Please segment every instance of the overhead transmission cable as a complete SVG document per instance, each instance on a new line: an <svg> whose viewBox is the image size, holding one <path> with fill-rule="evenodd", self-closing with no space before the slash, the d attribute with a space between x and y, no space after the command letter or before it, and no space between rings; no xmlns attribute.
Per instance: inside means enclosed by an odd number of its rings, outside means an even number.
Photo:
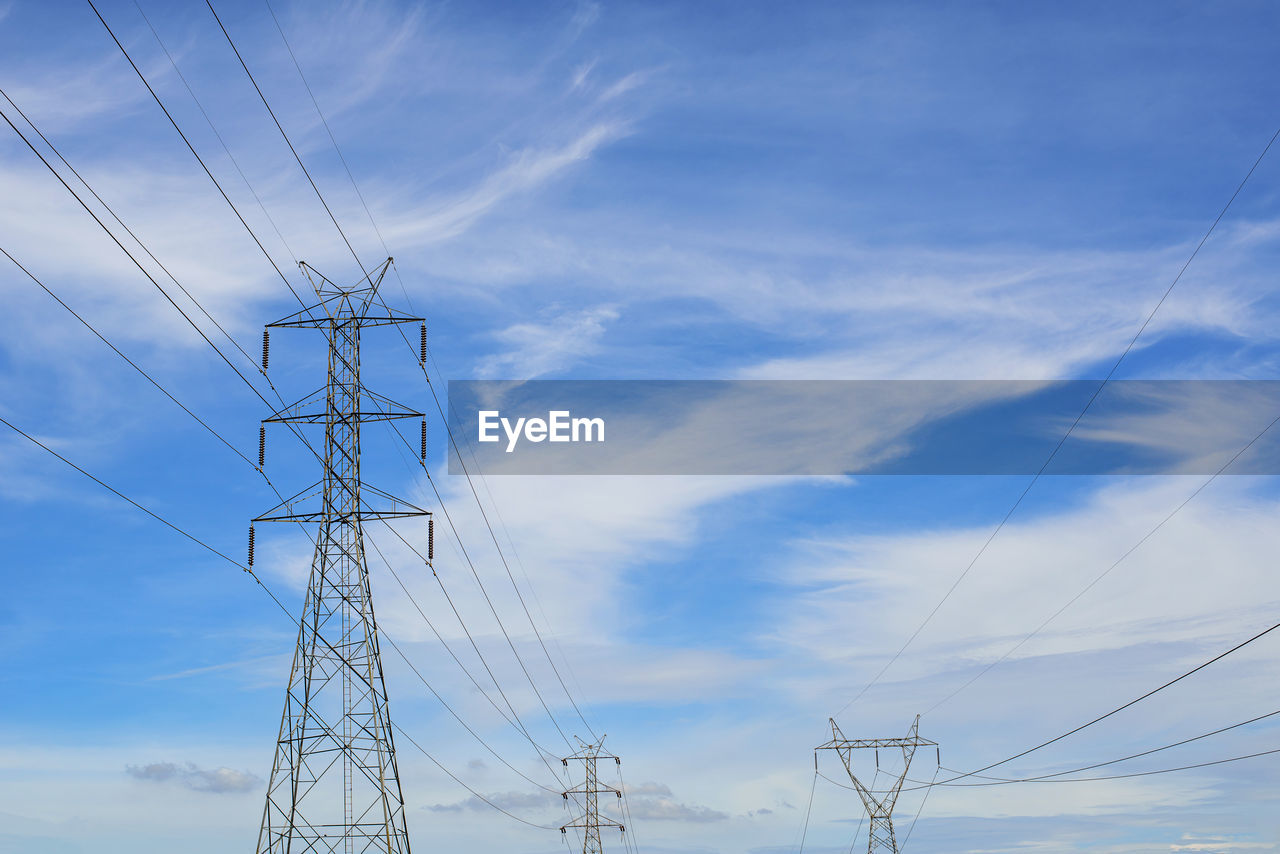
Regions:
<svg viewBox="0 0 1280 854"><path fill-rule="evenodd" d="M324 208L351 254L364 274L368 275L363 264L329 204L328 203L318 185L303 161L261 88L257 82L232 37L209 0L206 0L206 4L231 48L235 54L238 60L275 125L308 181L314 192ZM567 745L573 746L553 714L535 683L526 665L511 639L505 627L502 625L502 630L523 672L553 724ZM492 538L497 546L496 535L488 521L482 505L479 506ZM532 619L524 602L522 595L516 585L516 593L532 625ZM499 546L499 555L513 584L515 584L514 579ZM500 625L501 621L492 605L492 601L486 590L485 597ZM567 689L557 670L556 675L567 694ZM533 628L541 644L542 640L540 633L534 625ZM570 695L569 700L577 711L577 705ZM550 661L550 656L543 643L544 652ZM583 719L584 724L590 729L589 724ZM431 387L433 396L435 396L434 387ZM422 465L425 471L425 462L421 461ZM474 484L471 484L471 488L474 494ZM551 663L553 670L555 670L554 662ZM400 330L402 337L404 336L403 330ZM478 494L475 498L479 504ZM476 577L479 582L478 572ZM380 295L378 300L382 302ZM465 469L465 462L462 463ZM582 716L579 710L578 715ZM412 346L408 345L411 350Z"/></svg>
<svg viewBox="0 0 1280 854"><path fill-rule="evenodd" d="M544 640L530 612L500 545L491 522L476 489L443 407L433 385L429 384L429 389L434 403L445 427L449 445L453 450L461 468L496 550L528 621L562 689L578 717L586 727L593 738L599 739L573 697L552 658ZM498 512L497 504L494 502L494 511ZM569 661L565 656L566 667ZM533 593L532 583L529 591ZM490 500L494 500L490 491ZM483 474L480 475L483 483Z"/></svg>
<svg viewBox="0 0 1280 854"><path fill-rule="evenodd" d="M121 219L43 133L11 98L4 90L0 88L0 94L52 152L118 224L122 227L132 240L136 243L195 306L250 363L254 363L253 357L248 354L240 344L199 302Z"/></svg>
<svg viewBox="0 0 1280 854"><path fill-rule="evenodd" d="M817 758L815 753L815 762L814 775L811 785L811 789L805 813L803 828L798 848L798 854L803 854L808 832L814 799L816 791L816 784L819 774L817 767Z"/></svg>
<svg viewBox="0 0 1280 854"><path fill-rule="evenodd" d="M269 0L264 1L289 55L314 107L339 158L357 196L384 251L391 258L391 253L362 192L361 191L347 160L321 108L312 88L306 78L305 74L274 10L271 6ZM478 495L475 491L474 485L459 452L459 459L478 506L506 571L528 620L558 681L579 718L587 728L592 737L596 739L596 734L582 713L559 672L531 615L507 562L504 554ZM351 253L363 270L363 265L320 190L272 109L265 95L257 83L227 30L218 17L210 1L206 1L225 37L232 48L262 101L312 187ZM412 303L398 269L393 260L392 266L406 298L412 308ZM443 423L452 443L453 439L451 428L437 399L437 404ZM402 329L396 329L412 352L413 347ZM542 617L546 620L545 610ZM429 377L427 377L428 384L431 385ZM435 395L434 386L431 393ZM420 461L424 468L426 463ZM497 513L496 502L494 508ZM425 364L423 369L425 377ZM566 667L568 662L566 657Z"/></svg>
<svg viewBox="0 0 1280 854"><path fill-rule="evenodd" d="M532 742L534 747L549 756L556 755L534 741L517 717L512 717L497 704L486 690L464 665L433 623L383 552L372 537L366 532L365 536L378 555L384 566L392 576L422 620L439 640L451 657L462 666L474 686L506 721ZM496 679L491 679L495 687L501 690ZM438 578L438 573L433 569L433 576ZM468 631L464 624L460 623L464 631ZM402 543L409 543L400 536Z"/></svg>
<svg viewBox="0 0 1280 854"><path fill-rule="evenodd" d="M251 466L255 467L253 461L238 448L180 401L150 374L119 349L96 328L85 319L5 249L0 246L0 251L20 270L77 320L88 329L106 345L220 442Z"/></svg>
<svg viewBox="0 0 1280 854"><path fill-rule="evenodd" d="M922 813L925 805L933 787L931 782L930 786L926 788L923 795L919 806L906 835L899 849L900 852L905 851L907 845ZM941 766L936 766L934 774L935 781L941 769Z"/></svg>
<svg viewBox="0 0 1280 854"><path fill-rule="evenodd" d="M275 264L269 253L267 253L265 249L260 242L255 234L254 234L252 229L244 219L239 213L239 212L226 194L222 189L221 186L217 180L212 174L203 160L200 156L196 151L185 134L177 124L168 110L163 103L156 94L145 77L129 55L127 51L111 29L110 27L103 18L91 1L92 0L88 0L91 7L108 32L111 36L113 40L122 52L126 59L142 81L148 90L152 95L153 98L161 108L164 113L181 137L186 144L188 148L200 163L200 164L208 176L213 182L218 189L220 193L227 202L229 206L231 206L233 210L236 214L238 218L254 240L267 258L271 262L273 267L280 276L282 280L284 280L290 291L294 296L301 304L305 305L292 286L288 281L283 275ZM299 436L299 437L307 447L311 450L313 454L318 454L315 450L305 438L304 436ZM39 152L34 149L34 146L31 146L30 142L26 140L24 136L18 130L19 136L23 136L24 141L27 142L28 146L31 147L34 152L40 157L42 161L44 161L43 157L39 155ZM249 384L250 388L254 390L255 393L267 403L270 408L271 404L267 402L252 384L245 380L247 384ZM55 176L57 175L56 170L52 170L52 167L45 160L46 165L54 172ZM100 225L104 226L103 227L108 233L110 235L110 232L100 220L98 220ZM143 270L144 274L146 273L145 269L141 267L142 266L133 258L135 265L136 263ZM93 212L84 204L81 199L81 204L85 206L87 211L88 209L92 216ZM121 248L128 254L128 250L121 245ZM254 192L255 198L259 198L259 204L261 204L260 198ZM224 355L223 357L225 361L227 361L229 365L231 364L229 360L228 361ZM68 190L71 190L72 194L76 195L72 189L68 186ZM199 327L193 323L192 325L199 331ZM156 284L152 278L153 284L157 285L158 289L160 287L157 282ZM211 346L214 346L214 349L217 350L216 346L213 345L212 342L209 342ZM207 342L208 340L207 336L204 336L202 332L201 333ZM176 309L177 307L180 312L181 309L174 303ZM161 292L164 293L163 288L160 288ZM61 182L66 186L66 181ZM242 178L244 178L243 172L241 172ZM317 194L319 194L318 188L316 188ZM115 240L114 235L111 235L114 241ZM116 240L118 246L120 241ZM275 391L274 386L272 386L272 390ZM94 215L95 220L99 219ZM10 122L11 127L13 127L12 122ZM60 176L58 176L60 181L62 180ZM368 275L369 274L365 273L367 279ZM161 45L163 49L163 44L161 41ZM286 245L286 249L288 249L287 242ZM151 278L149 274L148 273L148 278ZM244 379L243 375L241 375L241 378ZM282 134L284 130L281 128ZM253 188L250 186L251 192ZM337 224L335 218L335 226ZM270 385L270 381L268 378L268 382ZM270 109L269 104L267 109ZM309 173L307 178L310 178ZM169 295L165 294L166 298ZM276 396L279 396L278 391ZM246 66L246 73L248 70ZM233 368L234 370L234 365L231 365ZM13 128L17 131L16 127ZM75 197L79 200L78 196ZM145 21L145 14L144 16L143 16ZM150 24L149 20L147 24ZM194 93L192 93L192 94L194 98ZM216 127L215 129L214 129L216 134ZM290 145L291 149L292 147L291 143ZM229 150L227 154L230 154ZM247 178L245 178L247 184ZM147 254L150 254L149 250ZM132 255L130 255L130 256L132 260ZM181 287L180 283L178 287ZM403 653L401 653L401 654L403 658ZM210 5L211 10L212 12L212 8ZM357 261L359 262L358 256ZM331 215L332 217L332 213L330 211ZM190 319L188 318L188 319L190 323ZM341 230L339 225L340 232ZM172 299L169 300L172 302ZM283 235L282 238L283 243ZM219 350L220 356L221 354ZM215 17L216 19L216 12ZM256 88L256 81L255 86ZM225 141L224 146L225 148ZM295 155L296 157L296 150ZM265 214L265 207L264 212ZM345 241L345 234L344 239ZM233 46L234 49L234 43ZM237 53L238 56L238 50ZM207 119L207 113L206 116ZM273 116L274 119L274 113ZM305 172L305 166L304 169ZM313 184L314 187L314 181ZM96 198L96 192L95 195ZM363 266L362 269L363 272ZM185 294L185 288L184 291ZM236 372L239 373L239 371ZM535 689L536 692L536 686ZM545 702L544 705L545 708Z"/></svg>
<svg viewBox="0 0 1280 854"><path fill-rule="evenodd" d="M274 406L183 308L138 259L22 131L18 128L1 108L0 115L47 169L72 196L116 245L145 276L165 299L232 370L254 395L274 411ZM141 248L154 259L153 253L100 196L87 181L66 159L38 128L30 118L23 114L24 119L56 155ZM199 310L223 331L241 353L245 352L204 307L173 275L169 273L174 282ZM319 460L319 454L293 424L288 427ZM260 365L256 368L283 406L284 400Z"/></svg>
<svg viewBox="0 0 1280 854"><path fill-rule="evenodd" d="M1024 782L1038 782L1061 783L1109 781L1123 779L1132 779L1217 766L1251 759L1280 754L1280 747L1248 754L1180 766L1131 773L1079 778L1069 778L1050 780L1029 780ZM933 785L976 786L989 786L1006 784L1003 780L978 784L950 784L945 782ZM1007 783L1019 783L1025 781L1011 780Z"/></svg>
<svg viewBox="0 0 1280 854"><path fill-rule="evenodd" d="M305 75L274 9L268 0L264 0L265 4L312 103L340 160L353 188L386 255L391 258L391 253L349 165ZM399 271L395 270L403 295L412 308L411 301Z"/></svg>
<svg viewBox="0 0 1280 854"><path fill-rule="evenodd" d="M929 714L956 696L1008 658L1078 601L1149 540L1167 523L1250 449L1280 421L1280 416L1276 417L1180 503L1154 526L1138 541L1064 604L1029 633L1006 651L1001 657L991 662L966 682L930 707L924 714Z"/></svg>
<svg viewBox="0 0 1280 854"><path fill-rule="evenodd" d="M957 780L977 775L996 767L1001 766L1063 740L1081 731L1105 720L1177 684L1280 628L1280 621L1258 632L1228 649L1137 697L1122 704L1107 712L1052 738L1048 739L999 761L988 764L977 769L945 780L942 784L950 784Z"/></svg>
<svg viewBox="0 0 1280 854"><path fill-rule="evenodd" d="M179 534L248 574L290 620L297 627L298 621L283 603L251 568L230 557L223 552L123 493L62 455L1 416L0 422L13 431L131 505ZM419 744L398 725L393 723L396 729L433 763L472 795L502 813L518 821L541 829L552 830L557 828L535 824L511 813L482 795L450 771ZM319 636L320 641L328 645L327 639ZM362 674L355 670L357 677L363 678Z"/></svg>
<svg viewBox="0 0 1280 854"><path fill-rule="evenodd" d="M0 116L77 201L111 239L130 259L154 286L200 336L223 360L251 390L257 396L270 407L270 403L257 388L205 332L173 298L168 292L137 259L93 210L14 123L3 109L0 109Z"/></svg>
<svg viewBox="0 0 1280 854"><path fill-rule="evenodd" d="M934 607L901 647L862 690L835 714L841 714L860 699L872 687L876 684L917 638L973 568L1016 511L1056 457L1061 449L1096 401L1104 388L1113 378L1124 360L1134 348L1138 340L1180 281L1187 270L1234 202L1280 135L1279 127L1268 141L1230 197L1199 241L1168 287L1164 291L1126 346L1053 449L1010 508L970 561Z"/></svg>
<svg viewBox="0 0 1280 854"><path fill-rule="evenodd" d="M272 264L276 271L286 283L288 285L288 281L279 270L279 268L275 266L274 261L266 251L252 229L240 214L221 187L219 183L200 156L195 150L193 146L167 109L147 80L138 67L133 61L127 51L106 22L97 11L90 0L90 5L94 10L95 13L115 42L124 55L126 59L137 74L153 97L153 98L168 118L170 122L186 144L188 148L197 159L206 173L216 186L223 197L232 208L243 225L253 238L264 254ZM319 455L306 439L304 436L298 436L309 449L310 449L313 454ZM305 305L290 284L289 286L290 290L298 301L301 304ZM313 189L314 187L318 195L320 195L318 187L315 186L314 181L312 181ZM293 148L292 143L289 143L291 150L294 150L295 158L297 155L296 150ZM279 126L278 120L277 125L280 129L282 134L284 133L283 128ZM254 82L255 88L257 88L256 80ZM364 272L363 264L361 266L362 272ZM245 68L247 74L248 72L247 65ZM310 181L310 176L308 172L307 176ZM369 273L365 272L366 279ZM234 43L232 43L233 50L235 48ZM267 105L269 112L271 106ZM273 120L275 118L274 113L272 113ZM342 227L338 226L340 233ZM537 691L536 686L534 686L535 693ZM302 165L299 157L299 165ZM359 262L358 256L356 256L358 264ZM343 234L344 242L345 240L345 234ZM240 60L243 66L243 59ZM332 211L329 212L332 218ZM228 39L230 42L230 36L228 35ZM262 90L258 90L260 95ZM321 195L321 200L323 203L323 198ZM335 219L335 225L337 225L336 218ZM214 14L216 20L216 11ZM328 209L327 203L325 208ZM210 6L211 12L213 8ZM239 53L237 49L237 57ZM251 80L253 76L250 74ZM268 378L268 382L270 385L270 381ZM273 392L274 390L274 386L272 386ZM281 398L282 404L283 402L283 398ZM554 724L554 716L552 719ZM303 165L304 172L306 171ZM258 197L255 192L255 197ZM279 396L278 391L276 396ZM258 397L261 397L260 392ZM226 32L224 27L224 34ZM288 248L286 242L286 249ZM271 404L267 403L270 407ZM218 24L221 24L220 20ZM546 707L544 702L544 708ZM246 179L245 178L247 184L247 177ZM348 246L350 247L349 241ZM548 708L547 711L550 713ZM557 724L557 729L559 728ZM265 104L265 97L264 102ZM216 127L215 132L216 134ZM287 135L286 140L287 142ZM353 254L354 256L354 249Z"/></svg>
<svg viewBox="0 0 1280 854"><path fill-rule="evenodd" d="M1004 784L1048 781L1137 759L1182 746L1256 723L1280 715L1280 710L1277 710L1191 737L1119 758L1091 764L1067 770L1020 778L996 778L978 774L966 775L1000 784ZM963 787L985 785L977 783L954 783L944 781L941 785ZM958 774L964 774L953 769L943 769Z"/></svg>
<svg viewBox="0 0 1280 854"><path fill-rule="evenodd" d="M78 320L88 328L115 352L128 363L133 367L183 410L217 438L263 476L276 494L283 500L283 496L275 488L268 477L245 455L231 444L228 440L215 430L206 422L197 416L171 393L161 385L148 373L130 359L104 336L94 327L86 321L41 281L15 259L6 251L0 249L16 265L38 285L43 289ZM97 193L56 148L19 108L10 99L10 104L13 106L45 143L80 181L99 203L110 212L111 216L128 232L130 236L160 267L168 272L167 268L160 262L146 245L141 240L123 221ZM64 187L93 215L93 213L78 195L61 177L48 161L43 158L21 131L16 128L10 121L10 125L50 170L62 182ZM217 322L182 285L171 273L168 274L174 282L197 306L219 329L223 331L232 342L236 343L232 337ZM177 305L158 283L153 280L153 284L168 298L170 303L182 313L193 326L199 331L199 327L195 325L193 321ZM116 239L117 244L142 270L141 266L128 250ZM206 341L211 346L222 355L224 360L230 365L230 360L225 357L212 341L202 334ZM100 219L95 214L94 218L98 223L108 234L114 238L110 231ZM262 396L250 382L240 373L242 381L243 379L258 395L261 399ZM310 446L304 436L299 436L306 445ZM243 349L237 343L237 347L243 353ZM8 95L3 96L9 101ZM4 116L7 122L8 117ZM0 96L5 93L0 92ZM401 652L398 648L396 652ZM431 689L434 694L435 689ZM446 708L449 708L446 702ZM312 452L316 453L313 448ZM441 702L444 702L441 697ZM483 745L483 740L480 740Z"/></svg>
<svg viewBox="0 0 1280 854"><path fill-rule="evenodd" d="M238 48L209 0L206 0L206 4L262 102L332 222L355 260L363 275L367 278L369 274L337 219L283 127L242 56Z"/></svg>
<svg viewBox="0 0 1280 854"><path fill-rule="evenodd" d="M219 192L283 282L299 303L305 307L305 303L292 284L279 268L276 263L203 160L141 71L135 63L127 50L117 37L91 0L86 0L110 36L162 111Z"/></svg>
<svg viewBox="0 0 1280 854"><path fill-rule="evenodd" d="M4 254L11 261L27 276L47 293L65 309L70 313L122 359L150 382L176 405L203 427L212 435L248 464L263 477L276 493L283 501L283 496L281 496L264 472L257 466L245 455L236 448L222 435L204 421L170 392L147 372L120 350L108 339L92 325L66 303L45 284L12 256L9 252L0 246L0 253ZM483 746L501 762L506 765L526 780L548 791L554 791L558 794L559 792L534 781L526 776L490 747L452 708L436 690L423 678L421 674L395 642L394 640L387 636L387 640L410 668L423 682L426 687L440 702L450 714L454 716L465 729ZM454 656L455 660L467 675L471 676L470 672L466 669L465 665ZM452 655L452 651L441 637L441 642ZM483 693L483 689L475 682L474 677L471 677L473 682ZM93 477L86 472L79 470L83 473L91 477ZM71 463L63 458L63 461L71 465ZM112 489L111 487L106 487L106 484L102 484L105 488ZM220 556L226 557L226 556L219 552ZM377 546L371 542L374 546L376 551ZM400 581L397 575L395 580ZM391 573L395 575L394 568ZM389 563L387 568L391 569ZM175 530L179 530L175 526Z"/></svg>
<svg viewBox="0 0 1280 854"><path fill-rule="evenodd" d="M180 68L175 58L169 50L157 30L136 0L134 5L152 33L157 43L168 59L175 73L190 96L233 166L287 252L296 264L298 259L274 219L267 210L260 196L254 188L222 135Z"/></svg>
<svg viewBox="0 0 1280 854"><path fill-rule="evenodd" d="M945 780L932 782L916 781L917 785L903 791L914 791L942 786L974 787L1032 782L1080 782L1148 776L1214 766L1279 753L1280 749L1261 751L1241 756L1150 771L1088 778L1070 778L1071 775L1140 758L1198 741L1280 715L1280 709L1185 739L1122 757L1066 770L1023 778L998 778L987 776L984 772L1022 757L1063 739L1114 715L1181 681L1280 628L1277 623L1210 659L1134 699L1069 731L1005 759L972 771L964 772L946 769L955 775ZM821 773L822 778L839 787L853 790L852 788ZM986 781L982 783L961 783L956 781L973 778Z"/></svg>

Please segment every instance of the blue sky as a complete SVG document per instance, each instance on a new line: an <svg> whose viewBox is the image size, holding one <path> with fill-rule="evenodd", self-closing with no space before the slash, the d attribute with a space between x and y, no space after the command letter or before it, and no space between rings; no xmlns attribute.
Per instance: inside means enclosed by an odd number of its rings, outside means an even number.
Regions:
<svg viewBox="0 0 1280 854"><path fill-rule="evenodd" d="M1280 122L1273 47L1280 9L1264 3L462 4L296 3L273 3L402 275L386 292L427 315L440 378L651 378L1044 379L1101 377L1128 343ZM795 852L827 719L857 694L928 614L1026 485L1026 478L492 477L477 486L536 617L588 718L623 758L638 848L656 854ZM254 843L293 639L290 623L247 577L10 434L0 437L6 596L0 607L0 852L242 851ZM919 712L947 767L971 769L1010 755L1124 702L1275 622L1278 491L1270 478L1220 478L1011 659L929 712L1114 562L1204 481L1189 477L1043 479L915 643L839 721L847 735L898 735ZM223 326L253 354L262 324L291 312L291 299L85 4L0 2L0 85ZM7 262L0 269L0 415L228 555L242 555L248 519L277 503L264 483ZM924 805L909 851L1277 851L1275 757L1188 772L1116 781L935 790ZM0 244L211 425L250 455L264 409L5 126L0 138ZM297 256L334 278L353 278L354 266L203 4L140 2L289 246L278 238L131 2L99 7L286 275ZM1119 378L1276 378L1280 311L1273 284L1280 253L1280 163L1270 153L1119 369ZM1130 711L1002 769L1012 775L1049 772L1132 753L1275 710L1278 641L1266 639ZM382 251L263 4L226 2L216 7L363 258ZM565 814L471 739L397 658L386 657L394 718L468 785L536 824L559 825ZM560 836L492 813L403 741L398 747L415 846L564 851ZM371 567L380 622L437 690L513 765L546 785L559 786L450 659L378 561ZM576 721L517 602L464 478L448 475L437 423L430 456L443 497L513 639L563 726ZM449 538L441 536L436 565L501 682L542 744L557 738ZM288 605L300 607L310 553L301 535L259 529L258 571ZM804 851L848 851L861 812L852 793L818 779ZM1146 771L1276 748L1280 733L1265 722L1122 767ZM422 408L430 400L403 345L370 335L364 363L373 388ZM386 532L372 531L420 605L460 655L470 650L429 574ZM321 383L318 342L300 334L273 336L272 381L289 397ZM425 502L430 490L376 432L366 442L367 480ZM286 494L316 479L298 446L272 435L268 472ZM913 792L902 798L903 828L921 805Z"/></svg>

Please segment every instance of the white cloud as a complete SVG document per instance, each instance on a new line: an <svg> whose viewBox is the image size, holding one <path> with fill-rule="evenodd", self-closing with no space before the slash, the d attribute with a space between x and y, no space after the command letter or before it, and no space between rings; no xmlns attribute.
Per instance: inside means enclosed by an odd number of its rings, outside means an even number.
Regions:
<svg viewBox="0 0 1280 854"><path fill-rule="evenodd" d="M132 765L126 767L126 772L135 779L161 783L173 782L195 791L219 794L247 792L258 788L264 782L254 774L223 767L212 769L203 769L190 762L178 764L169 761L138 766Z"/></svg>
<svg viewBox="0 0 1280 854"><path fill-rule="evenodd" d="M493 337L508 349L504 352L496 352L484 357L478 368L478 375L485 378L508 378L531 379L570 367L596 352L600 339L607 333L607 324L618 319L619 311L610 305L563 313L544 322L520 322L493 333Z"/></svg>
<svg viewBox="0 0 1280 854"><path fill-rule="evenodd" d="M415 211L402 213L385 231L389 240L399 245L428 245L455 238L466 231L499 204L515 195L528 193L542 186L574 165L586 160L600 147L626 135L629 131L623 122L598 122L559 147L542 149L524 149L514 155L506 165L486 177L469 190L452 198Z"/></svg>

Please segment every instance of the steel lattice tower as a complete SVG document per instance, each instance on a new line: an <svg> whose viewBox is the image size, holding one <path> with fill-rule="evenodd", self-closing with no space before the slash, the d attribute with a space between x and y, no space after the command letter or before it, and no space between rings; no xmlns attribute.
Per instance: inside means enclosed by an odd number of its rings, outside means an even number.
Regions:
<svg viewBox="0 0 1280 854"><path fill-rule="evenodd" d="M366 389L361 380L360 339L363 328L424 321L384 307L377 290L391 263L391 258L355 286L341 287L300 263L320 302L266 327L323 329L328 339L328 375L325 387L274 414L263 423L324 426L324 446L316 455L323 466L322 480L255 520L318 523L318 534L256 851L260 854L319 852L407 854L410 850L362 533L363 521L430 515L360 481L361 423L423 416ZM268 337L264 333L264 368Z"/></svg>
<svg viewBox="0 0 1280 854"><path fill-rule="evenodd" d="M846 739L833 719L830 719L833 739L815 748L819 750L829 749L837 752L861 800L870 820L868 854L879 851L897 854L898 848L892 820L892 814L917 747L926 745L937 746L936 742L918 736L919 717L917 715L906 738L886 739ZM902 771L887 790L876 792L859 780L853 769L853 751L869 749L877 751L877 770L879 765L878 752L881 748L901 748L903 762Z"/></svg>
<svg viewBox="0 0 1280 854"><path fill-rule="evenodd" d="M582 828L584 837L583 854L602 854L603 848L600 833L601 827L615 827L625 834L625 825L607 818L601 819L599 810L598 795L613 793L620 800L623 794L619 789L598 783L598 762L599 758L612 759L620 766L620 758L603 750L603 735L599 744L589 744L578 739L581 749L573 755L562 760L566 768L570 760L584 761L585 771L585 782L583 786L564 792L563 796L567 801L570 795L583 795L586 803L585 812L582 817L561 827L561 832L566 833L568 828Z"/></svg>

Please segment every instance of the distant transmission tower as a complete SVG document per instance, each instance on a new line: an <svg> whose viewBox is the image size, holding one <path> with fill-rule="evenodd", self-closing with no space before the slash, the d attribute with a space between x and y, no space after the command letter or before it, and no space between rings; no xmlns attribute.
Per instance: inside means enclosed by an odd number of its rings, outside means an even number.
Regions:
<svg viewBox="0 0 1280 854"><path fill-rule="evenodd" d="M322 480L255 520L318 523L318 535L257 846L258 854L297 854L317 852L408 854L410 849L364 548L362 522L430 515L425 511L361 482L361 423L423 416L366 389L361 381L360 340L363 328L417 322L425 322L374 303L390 260L354 286L340 287L302 263L320 302L268 326L264 332L263 365L267 364L269 332L273 327L322 329L328 337L328 375L325 387L274 414L263 423L324 426L324 447L316 454L323 464ZM259 451L261 464L265 445L265 426ZM250 526L250 561L252 565L253 530Z"/></svg>
<svg viewBox="0 0 1280 854"><path fill-rule="evenodd" d="M837 752L870 819L868 854L880 851L897 854L898 850L892 819L892 814L917 747L928 745L937 747L937 743L918 736L919 715L916 717L906 738L886 739L846 739L833 719L830 721L833 737L830 741L818 746L817 750L831 749ZM874 791L856 776L853 766L853 750L876 750L876 770L880 770L878 750L901 748L903 763L902 771L886 790Z"/></svg>
<svg viewBox="0 0 1280 854"><path fill-rule="evenodd" d="M571 760L584 761L585 771L585 782L583 786L562 793L566 800L572 795L584 795L587 810L582 817L560 828L562 833L566 833L568 828L583 828L583 854L600 854L603 850L600 833L601 827L615 827L625 834L625 825L606 818L601 820L598 802L598 795L612 793L620 800L623 794L619 789L600 784L597 771L598 759L613 759L620 767L620 758L603 750L603 735L598 744L589 744L579 739L580 750L573 755L562 760L566 768Z"/></svg>

